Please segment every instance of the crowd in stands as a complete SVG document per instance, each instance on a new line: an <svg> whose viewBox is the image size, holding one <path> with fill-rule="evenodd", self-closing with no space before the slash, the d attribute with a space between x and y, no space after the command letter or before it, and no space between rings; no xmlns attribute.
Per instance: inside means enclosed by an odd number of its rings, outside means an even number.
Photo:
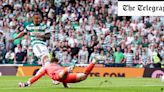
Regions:
<svg viewBox="0 0 164 92"><path fill-rule="evenodd" d="M46 24L51 32L51 38L47 42L48 46L51 56L59 58L60 62L63 66L68 66L72 64L87 64L91 61L93 57L97 55L102 57L98 63L110 67L161 67L164 63L164 17L160 16L156 17L150 16L117 16L117 0L0 0L0 64L20 64L39 65L39 59L34 56L32 46L31 48L29 34L12 42L8 41L17 36L28 24L32 23L32 15L34 11L42 11L43 19L42 23Z"/></svg>

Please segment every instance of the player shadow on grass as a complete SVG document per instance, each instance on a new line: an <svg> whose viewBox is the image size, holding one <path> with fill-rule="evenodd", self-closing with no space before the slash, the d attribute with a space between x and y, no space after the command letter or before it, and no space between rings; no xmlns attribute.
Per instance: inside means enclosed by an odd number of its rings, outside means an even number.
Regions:
<svg viewBox="0 0 164 92"><path fill-rule="evenodd" d="M103 90L101 89L105 90L109 90L109 88L103 88L95 86L96 87L71 87L67 89L68 91L68 89L73 90L78 90L76 89L85 90L93 90L91 89L96 90L94 89L99 90ZM64 89L61 87L57 87L57 89Z"/></svg>
<svg viewBox="0 0 164 92"><path fill-rule="evenodd" d="M111 86L112 82L108 80L104 80L100 82L99 85L100 86L109 85L110 84Z"/></svg>

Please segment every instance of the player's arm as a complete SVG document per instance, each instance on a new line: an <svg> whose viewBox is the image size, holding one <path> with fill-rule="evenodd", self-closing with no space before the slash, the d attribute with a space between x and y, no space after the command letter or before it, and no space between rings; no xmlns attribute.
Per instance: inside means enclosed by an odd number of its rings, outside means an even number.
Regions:
<svg viewBox="0 0 164 92"><path fill-rule="evenodd" d="M50 32L49 28L46 28L44 34L40 33L36 33L35 36L37 36L39 38L46 39L44 40L49 40L50 38Z"/></svg>
<svg viewBox="0 0 164 92"><path fill-rule="evenodd" d="M46 33L47 34L35 33L35 36L39 37L37 38L47 39L45 40L50 39L50 34Z"/></svg>
<svg viewBox="0 0 164 92"><path fill-rule="evenodd" d="M19 33L18 36L17 36L14 38L10 40L13 41L24 36L24 35L27 33L23 31Z"/></svg>
<svg viewBox="0 0 164 92"><path fill-rule="evenodd" d="M26 87L31 85L39 79L46 74L46 70L45 67L42 67L37 73L36 75L31 78L25 83L19 83L19 86L22 87Z"/></svg>
<svg viewBox="0 0 164 92"><path fill-rule="evenodd" d="M28 80L28 83L32 84L42 77L43 76L45 75L46 71L45 67L42 67L35 76L34 76Z"/></svg>

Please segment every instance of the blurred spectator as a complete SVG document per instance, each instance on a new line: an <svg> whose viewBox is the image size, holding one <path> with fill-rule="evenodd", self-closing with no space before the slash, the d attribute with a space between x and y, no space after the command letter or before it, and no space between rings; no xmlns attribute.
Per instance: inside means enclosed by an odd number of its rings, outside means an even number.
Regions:
<svg viewBox="0 0 164 92"><path fill-rule="evenodd" d="M145 51L147 50L143 48L141 52L141 57L140 55L141 61L143 66L141 67L148 67L149 62L148 61L148 57L149 59L147 52Z"/></svg>
<svg viewBox="0 0 164 92"><path fill-rule="evenodd" d="M75 65L78 61L77 55L74 55L71 61L72 65Z"/></svg>
<svg viewBox="0 0 164 92"><path fill-rule="evenodd" d="M133 52L130 48L127 53L124 55L127 68L128 67L133 67L133 64L134 56Z"/></svg>
<svg viewBox="0 0 164 92"><path fill-rule="evenodd" d="M71 48L72 47L76 44L78 43L76 37L75 39L75 34L73 33L72 32L69 38L68 37L69 41L68 39L68 44Z"/></svg>
<svg viewBox="0 0 164 92"><path fill-rule="evenodd" d="M21 44L17 44L14 50L14 53L16 53L20 51L19 49L20 47L22 51L22 49Z"/></svg>
<svg viewBox="0 0 164 92"><path fill-rule="evenodd" d="M136 50L137 51L133 51L135 52L134 57L134 61L133 62L135 67L140 67L142 65L142 61L140 57L141 56L140 52Z"/></svg>
<svg viewBox="0 0 164 92"><path fill-rule="evenodd" d="M148 48L148 55L150 58L151 63L153 63L153 54L155 50L154 45L152 44L150 44Z"/></svg>
<svg viewBox="0 0 164 92"><path fill-rule="evenodd" d="M154 51L153 56L153 63L155 64L153 64L155 68L161 68L161 63L162 59L159 53L160 52Z"/></svg>
<svg viewBox="0 0 164 92"><path fill-rule="evenodd" d="M29 48L30 44L30 40L28 35L25 35L23 39L21 40L21 44L23 49L27 49L28 46Z"/></svg>
<svg viewBox="0 0 164 92"><path fill-rule="evenodd" d="M15 32L12 36L12 38L18 37L17 36L21 31L23 31L23 28L22 27L18 27L15 31ZM13 46L18 46L16 45L21 44L21 42L22 38L17 38L19 39L14 40L13 44L15 45Z"/></svg>
<svg viewBox="0 0 164 92"><path fill-rule="evenodd" d="M33 50L31 46L29 46L27 50L27 62L25 63L32 65L36 64L35 63L34 55Z"/></svg>
<svg viewBox="0 0 164 92"><path fill-rule="evenodd" d="M99 53L97 47L95 46L93 51L90 56L89 61L90 63L94 57L99 55Z"/></svg>
<svg viewBox="0 0 164 92"><path fill-rule="evenodd" d="M6 60L5 64L6 63L9 64L13 64L14 63L13 60L14 62L14 57L15 55L13 51L11 50L9 50L6 54L5 56Z"/></svg>
<svg viewBox="0 0 164 92"><path fill-rule="evenodd" d="M78 63L81 64L87 64L88 62L88 52L86 46L82 46L82 49L79 51L78 56Z"/></svg>
<svg viewBox="0 0 164 92"><path fill-rule="evenodd" d="M55 55L59 60L59 62L62 62L63 54L63 49L61 47L58 52L57 50L55 54Z"/></svg>
<svg viewBox="0 0 164 92"><path fill-rule="evenodd" d="M106 59L104 65L108 67L114 67L114 59L113 55L111 51L112 50L108 48L108 51L106 55Z"/></svg>
<svg viewBox="0 0 164 92"><path fill-rule="evenodd" d="M73 46L72 48L71 46L71 55L72 57L77 56L78 56L79 49L76 42Z"/></svg>
<svg viewBox="0 0 164 92"><path fill-rule="evenodd" d="M101 49L99 55L98 55L100 58L101 59L97 62L100 64L104 64L105 63L106 57L105 53L103 49Z"/></svg>
<svg viewBox="0 0 164 92"><path fill-rule="evenodd" d="M28 54L24 51L23 51L21 46L16 47L18 48L18 49L15 54L14 61L15 64L22 64L26 63L27 55L25 54Z"/></svg>
<svg viewBox="0 0 164 92"><path fill-rule="evenodd" d="M58 33L59 39L60 41L64 41L65 40L67 36L66 35L65 30L61 30L59 34Z"/></svg>
<svg viewBox="0 0 164 92"><path fill-rule="evenodd" d="M128 38L127 36L127 40L126 45L127 45L131 44L134 40L134 35L133 37L132 32L130 32Z"/></svg>
<svg viewBox="0 0 164 92"><path fill-rule="evenodd" d="M117 47L116 53L115 51L114 54L114 58L115 62L114 62L116 67L120 67L124 65L122 63L124 59L124 56L120 49L120 47Z"/></svg>
<svg viewBox="0 0 164 92"><path fill-rule="evenodd" d="M2 37L5 39L4 43L5 41L5 46L7 50L13 49L12 50L14 49L13 46L14 48L13 43L12 43L8 41L12 38L13 32L12 33L10 29L9 28L9 27L7 23L7 20L4 19L3 22L4 24L0 29L2 29L3 33L4 33Z"/></svg>
<svg viewBox="0 0 164 92"><path fill-rule="evenodd" d="M60 51L60 42L58 40L55 44L55 45L52 51L52 56L55 57L56 57L57 52Z"/></svg>
<svg viewBox="0 0 164 92"><path fill-rule="evenodd" d="M62 58L60 64L63 66L71 66L72 65L71 60L72 59L71 56L67 50L64 50L63 55L62 53Z"/></svg>
<svg viewBox="0 0 164 92"><path fill-rule="evenodd" d="M5 57L5 56L7 52L7 51L4 46L4 44L0 42L0 64L4 64L6 62Z"/></svg>

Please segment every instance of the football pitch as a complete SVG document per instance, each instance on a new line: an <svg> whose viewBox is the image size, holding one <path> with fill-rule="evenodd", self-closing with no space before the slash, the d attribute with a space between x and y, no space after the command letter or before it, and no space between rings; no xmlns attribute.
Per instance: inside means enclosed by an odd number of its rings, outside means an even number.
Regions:
<svg viewBox="0 0 164 92"><path fill-rule="evenodd" d="M41 78L41 79L31 86L26 88L19 88L18 86L18 82L24 82L30 77L25 77L1 76L0 79L0 92L164 92L164 83L161 82L160 79L150 78L113 78L105 77L107 78L94 77L90 77L86 80L79 83L69 84L69 88L63 88L62 84L57 85L53 85L51 80L49 78L45 77Z"/></svg>

